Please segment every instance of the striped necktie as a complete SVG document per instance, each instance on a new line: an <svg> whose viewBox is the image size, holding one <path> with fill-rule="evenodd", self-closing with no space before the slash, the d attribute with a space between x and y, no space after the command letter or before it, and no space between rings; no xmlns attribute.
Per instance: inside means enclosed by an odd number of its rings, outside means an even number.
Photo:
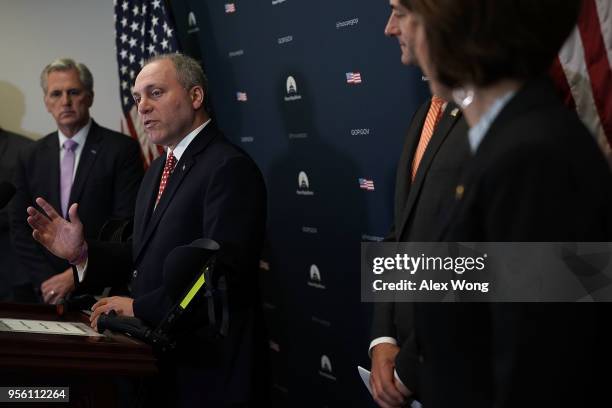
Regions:
<svg viewBox="0 0 612 408"><path fill-rule="evenodd" d="M160 182L159 189L155 205L156 207L159 202L165 189L169 176L171 175L175 167L177 162L176 158L170 150L165 164Z"/></svg>
<svg viewBox="0 0 612 408"><path fill-rule="evenodd" d="M433 95L431 102L422 130L419 142L415 152L411 170L411 180L414 181L421 161L434 132L436 126L441 116L442 108L446 101L439 97Z"/></svg>

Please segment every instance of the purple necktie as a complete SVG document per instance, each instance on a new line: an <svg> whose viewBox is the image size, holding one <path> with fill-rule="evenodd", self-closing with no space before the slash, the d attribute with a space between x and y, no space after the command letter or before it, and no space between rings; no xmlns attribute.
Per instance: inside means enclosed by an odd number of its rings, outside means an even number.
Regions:
<svg viewBox="0 0 612 408"><path fill-rule="evenodd" d="M68 209L69 202L72 184L75 160L75 151L79 143L69 139L63 143L64 153L63 159L61 160L60 179L61 205L62 214L66 217Z"/></svg>

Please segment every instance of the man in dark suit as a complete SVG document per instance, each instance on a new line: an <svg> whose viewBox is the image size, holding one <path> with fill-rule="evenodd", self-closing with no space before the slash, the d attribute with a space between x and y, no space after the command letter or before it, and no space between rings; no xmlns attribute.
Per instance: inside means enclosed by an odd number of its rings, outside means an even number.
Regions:
<svg viewBox="0 0 612 408"><path fill-rule="evenodd" d="M155 396L174 406L252 406L262 398L260 393L265 393L263 363L266 348L257 285L257 268L264 235L266 212L266 194L262 174L248 155L228 141L214 125L204 107L206 80L199 64L191 58L178 54L157 56L147 63L136 78L133 93L142 122L152 142L167 147L166 155L154 161L145 176L137 197L133 242L131 246L101 245L83 238L76 205L70 209L70 223L63 221L43 199L37 200L50 218L46 217L32 208L28 208L30 225L34 228L34 236L55 253L77 265L78 274L85 274L81 285L93 287L132 278L132 297L116 297L104 298L94 305L91 320L95 328L100 314L114 310L118 315L136 316L154 327L170 309L171 303L163 284L163 267L166 256L173 249L203 237L217 241L221 247L216 270L226 277L228 289L229 332L217 348L195 333L200 327L193 327L196 347L181 345L184 350L171 360L162 358L161 380L165 391L151 389ZM112 271L114 276L102 275L100 271Z"/></svg>
<svg viewBox="0 0 612 408"><path fill-rule="evenodd" d="M18 264L14 249L10 239L8 216L8 208L0 208L0 300L6 300L12 297L11 291L16 274ZM12 182L14 170L17 163L17 156L21 150L32 144L31 140L22 136L7 131L0 128L0 183L5 182Z"/></svg>
<svg viewBox="0 0 612 408"><path fill-rule="evenodd" d="M411 120L397 170L394 206L394 221L385 242L422 242L435 241L440 229L448 219L453 200L454 189L464 164L470 156L467 138L467 126L459 110L455 105L434 97L419 108ZM382 407L403 406L406 397L418 394L418 354L415 340L413 304L404 302L375 303L370 348L372 363L371 381L375 400ZM384 32L388 36L397 37L402 51L401 63L408 65L414 62L410 36L411 14L402 0L390 0L392 12Z"/></svg>
<svg viewBox="0 0 612 408"><path fill-rule="evenodd" d="M129 137L99 126L90 117L89 110L93 102L93 78L87 66L69 59L57 59L45 67L41 74L41 82L46 108L55 120L58 130L41 139L19 156L15 173L14 182L17 192L10 207L12 236L23 272L18 278L14 291L15 300L19 301L55 303L73 290L74 281L71 267L67 262L52 255L31 238L31 230L27 224L25 209L34 204L35 197L44 196L65 215L68 207L72 203L79 202L80 214L85 223L85 237L95 238L106 221L112 218L132 218L136 193L143 175L143 167L138 143Z"/></svg>

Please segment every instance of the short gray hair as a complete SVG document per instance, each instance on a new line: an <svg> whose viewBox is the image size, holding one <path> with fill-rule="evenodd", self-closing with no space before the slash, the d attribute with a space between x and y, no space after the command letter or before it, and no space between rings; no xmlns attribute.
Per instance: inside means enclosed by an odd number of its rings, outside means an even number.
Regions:
<svg viewBox="0 0 612 408"><path fill-rule="evenodd" d="M76 70L78 73L80 81L89 93L93 95L93 77L90 71L86 65L82 63L76 63L73 59L67 58L58 58L47 65L43 70L40 77L40 84L45 94L47 93L48 87L47 80L48 76L51 72L62 71Z"/></svg>
<svg viewBox="0 0 612 408"><path fill-rule="evenodd" d="M199 62L193 58L180 53L170 53L166 54L160 54L150 58L144 63L143 67L153 62L161 60L170 60L174 65L177 75L177 79L183 88L189 91L195 86L201 86L204 91L205 99L208 95L208 80Z"/></svg>

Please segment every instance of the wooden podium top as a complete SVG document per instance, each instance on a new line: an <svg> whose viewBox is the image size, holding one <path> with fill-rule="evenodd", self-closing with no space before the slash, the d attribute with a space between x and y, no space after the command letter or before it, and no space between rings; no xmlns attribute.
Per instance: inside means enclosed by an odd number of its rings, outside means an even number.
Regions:
<svg viewBox="0 0 612 408"><path fill-rule="evenodd" d="M156 374L157 370L151 346L142 342L123 335L114 335L97 337L7 332L0 332L0 372L15 372L31 374L38 374L49 372L74 375L85 374L139 376ZM70 312L61 318L57 313L55 306L0 303L0 318L16 318L55 321L82 322L90 325L88 316L80 312Z"/></svg>

